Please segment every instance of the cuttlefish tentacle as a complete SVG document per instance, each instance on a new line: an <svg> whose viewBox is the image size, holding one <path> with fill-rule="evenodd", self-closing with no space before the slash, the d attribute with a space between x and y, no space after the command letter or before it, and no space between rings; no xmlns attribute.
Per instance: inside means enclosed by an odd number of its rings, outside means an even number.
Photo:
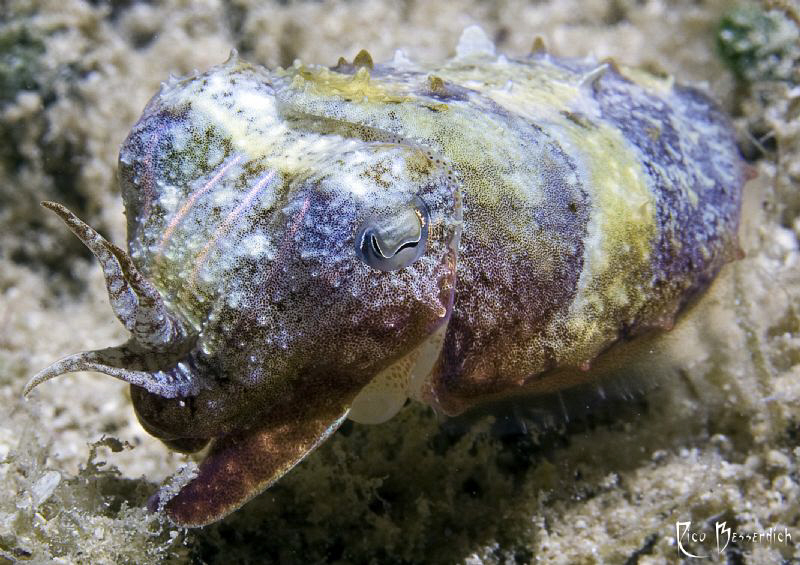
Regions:
<svg viewBox="0 0 800 565"><path fill-rule="evenodd" d="M183 527L196 527L209 524L231 513L262 492L300 462L313 450L335 432L347 416L352 394L345 398L315 398L307 396L303 402L286 402L272 408L255 427L218 438L214 442L207 456L200 465L198 475L181 489L174 497L166 499L170 494L163 490L153 496L148 505L151 511L163 509L173 522Z"/></svg>

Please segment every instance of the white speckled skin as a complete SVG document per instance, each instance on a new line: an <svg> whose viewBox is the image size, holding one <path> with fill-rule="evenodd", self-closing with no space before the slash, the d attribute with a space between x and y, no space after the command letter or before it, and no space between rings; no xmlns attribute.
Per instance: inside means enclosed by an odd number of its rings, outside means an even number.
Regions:
<svg viewBox="0 0 800 565"><path fill-rule="evenodd" d="M703 95L663 79L607 63L559 59L540 52L521 62L500 57L479 29L467 29L454 59L435 69L421 68L399 53L391 63L375 67L366 51L332 69L300 65L271 72L235 58L204 73L165 84L148 106L121 149L119 174L128 217L128 257L62 208L52 206L101 259L116 313L131 330L137 319L160 338L152 343L137 335L120 347L68 357L37 375L29 386L66 371L92 368L132 382L133 401L143 426L173 448L192 452L215 440L197 478L171 499L168 492L153 501L181 525L200 525L220 518L265 488L329 435L347 414L361 422L381 422L397 412L409 395L451 414L506 395L554 391L593 378L590 364L603 350L654 328L668 327L682 306L706 287L735 250L743 170L728 123ZM386 246L392 254L406 248L410 263L384 256Z"/></svg>

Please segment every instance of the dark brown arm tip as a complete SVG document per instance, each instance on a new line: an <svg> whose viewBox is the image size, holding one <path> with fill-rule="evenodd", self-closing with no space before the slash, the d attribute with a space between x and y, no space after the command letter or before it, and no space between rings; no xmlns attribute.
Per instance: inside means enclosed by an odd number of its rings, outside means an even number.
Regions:
<svg viewBox="0 0 800 565"><path fill-rule="evenodd" d="M236 510L271 485L298 463L336 430L347 415L348 407L345 402L325 399L308 406L300 402L286 402L286 406L277 407L271 410L257 427L217 439L199 468L198 475L164 505L167 516L177 525L187 527L200 527L216 521ZM158 507L159 498L153 503Z"/></svg>

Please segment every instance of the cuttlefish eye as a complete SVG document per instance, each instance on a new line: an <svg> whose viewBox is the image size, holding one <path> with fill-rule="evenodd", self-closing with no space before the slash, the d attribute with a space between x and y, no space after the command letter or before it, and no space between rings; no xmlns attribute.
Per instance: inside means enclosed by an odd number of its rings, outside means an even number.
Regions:
<svg viewBox="0 0 800 565"><path fill-rule="evenodd" d="M358 231L355 241L356 254L362 261L371 267L385 272L403 269L421 257L425 251L428 236L429 214L427 206L421 198L417 196L408 204L385 215L368 218Z"/></svg>

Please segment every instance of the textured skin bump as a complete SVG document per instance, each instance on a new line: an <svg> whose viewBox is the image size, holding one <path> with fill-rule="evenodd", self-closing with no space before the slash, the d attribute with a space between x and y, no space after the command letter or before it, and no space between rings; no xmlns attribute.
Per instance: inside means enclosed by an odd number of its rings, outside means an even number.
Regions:
<svg viewBox="0 0 800 565"><path fill-rule="evenodd" d="M450 415L505 396L553 392L597 377L603 364L635 336L669 327L683 306L702 291L736 252L741 189L746 177L728 121L703 93L617 64L553 57L540 48L524 60L499 57L481 31L470 27L459 44L455 58L435 68L419 66L399 52L390 63L376 64L366 51L332 68L304 65L270 71L232 57L225 64L184 79L171 79L152 99L120 150L119 173L128 222L128 252L110 243L60 205L48 204L95 253L103 268L113 309L132 336L124 345L66 357L35 376L26 390L65 371L96 370L130 382L135 410L144 428L175 450L191 452L212 444L197 476L177 492L162 490L153 502L180 525L199 526L221 518L269 486L330 435L348 414L358 422L377 423L392 417L410 396Z"/></svg>

